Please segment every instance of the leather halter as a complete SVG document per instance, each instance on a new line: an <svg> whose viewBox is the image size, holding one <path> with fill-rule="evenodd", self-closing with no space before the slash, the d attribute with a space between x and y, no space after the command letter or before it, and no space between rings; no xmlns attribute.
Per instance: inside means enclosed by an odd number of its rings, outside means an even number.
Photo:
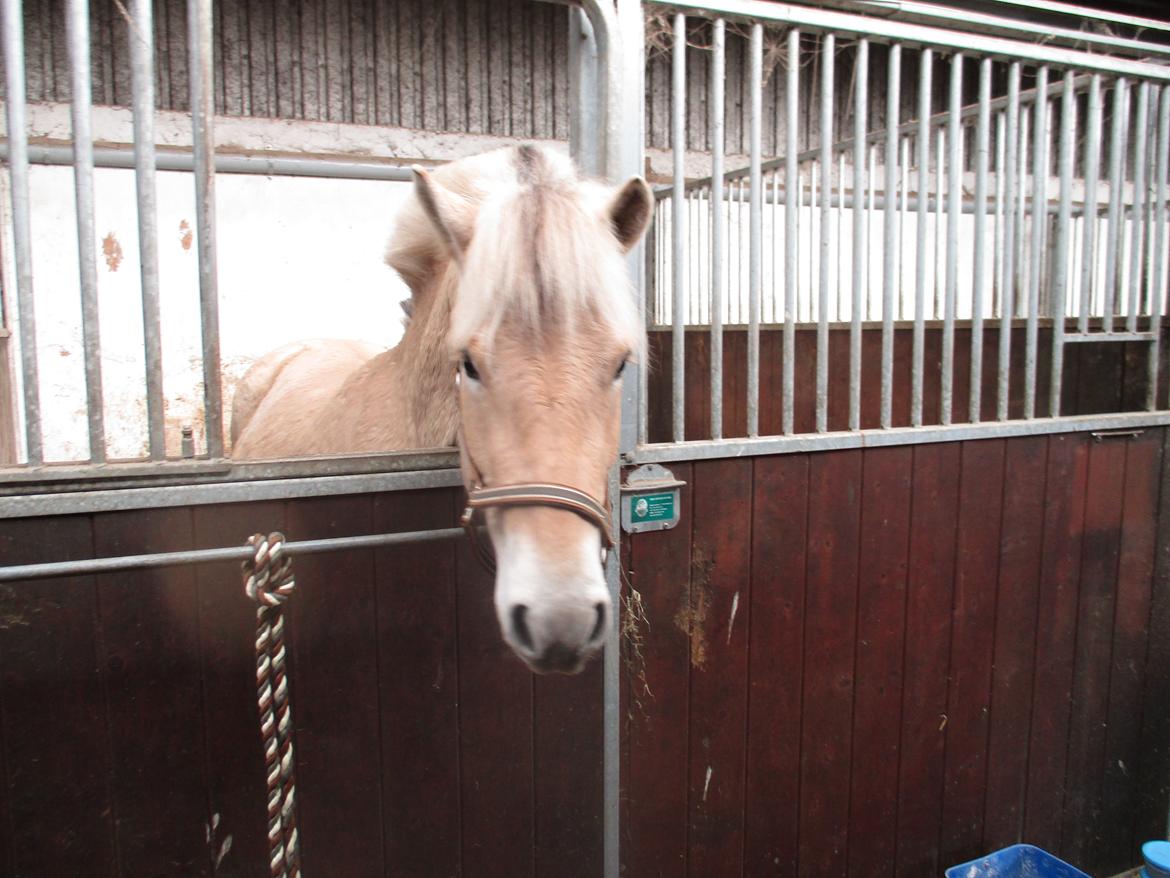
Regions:
<svg viewBox="0 0 1170 878"><path fill-rule="evenodd" d="M494 575L496 568L494 556L480 538L479 529L474 521L476 509L539 506L563 509L574 513L597 527L601 535L603 546L601 559L603 564L607 553L615 544L610 528L608 502L602 503L584 491L563 484L544 482L531 482L492 487L485 486L478 467L460 429L460 441L471 472L471 485L467 493L467 504L459 522L468 536L473 552L486 569ZM459 372L455 382L459 383Z"/></svg>

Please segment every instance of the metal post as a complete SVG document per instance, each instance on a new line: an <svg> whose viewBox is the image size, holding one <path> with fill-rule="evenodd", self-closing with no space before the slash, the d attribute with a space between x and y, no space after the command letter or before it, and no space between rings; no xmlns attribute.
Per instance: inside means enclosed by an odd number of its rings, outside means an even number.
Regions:
<svg viewBox="0 0 1170 878"><path fill-rule="evenodd" d="M898 249L896 192L898 181L898 134L901 91L900 77L902 45L894 44L889 49L887 90L884 201L884 220L881 379L881 404L880 425L887 430L892 426L893 336L895 297L901 255Z"/></svg>
<svg viewBox="0 0 1170 878"><path fill-rule="evenodd" d="M958 242L962 197L961 181L962 167L962 133L960 125L960 115L962 104L962 53L956 53L952 58L951 67L948 127L948 189L949 203L947 219L946 262L944 313L944 329L942 349L941 404L941 421L945 426L952 421L954 361L954 328L958 275Z"/></svg>
<svg viewBox="0 0 1170 878"><path fill-rule="evenodd" d="M1031 419L1035 414L1039 303L1042 265L1044 256L1042 231L1047 215L1048 152L1049 127L1047 89L1048 67L1038 69L1034 119L1034 127L1031 255L1029 269L1027 326L1026 331L1024 417Z"/></svg>
<svg viewBox="0 0 1170 878"><path fill-rule="evenodd" d="M36 330L32 267L28 153L26 111L26 89L24 69L23 14L21 0L4 0L2 21L5 69L10 182L13 219L13 244L18 303L26 450L27 462L35 467L43 462Z"/></svg>
<svg viewBox="0 0 1170 878"><path fill-rule="evenodd" d="M1153 243L1154 265L1152 276L1151 311L1151 323L1152 339L1149 352L1146 408L1152 411L1157 408L1159 363L1162 328L1162 316L1165 312L1166 283L1168 270L1167 241L1167 201L1168 165L1170 161L1170 86L1163 85L1161 89L1159 119L1155 163L1155 222Z"/></svg>
<svg viewBox="0 0 1170 878"><path fill-rule="evenodd" d="M1122 77L1116 80L1112 107L1113 115L1110 144L1109 167L1109 199L1106 247L1103 328L1105 332L1111 332L1115 310L1116 296L1120 280L1118 268L1119 251L1124 243L1124 217L1121 206L1122 192L1124 185L1125 153L1127 148L1127 137L1129 113L1128 81Z"/></svg>
<svg viewBox="0 0 1170 878"><path fill-rule="evenodd" d="M750 99L751 103L750 160L750 199L749 310L747 397L747 431L749 438L759 435L759 427L760 299L762 280L762 224L763 218L761 160L763 26L757 23L752 25L750 49Z"/></svg>
<svg viewBox="0 0 1170 878"><path fill-rule="evenodd" d="M800 189L797 132L798 121L799 55L800 33L794 28L788 32L787 51L786 89L785 224L784 334L783 369L783 419L782 428L785 435L792 435L794 428L794 369L795 321L799 235L798 219L800 207Z"/></svg>
<svg viewBox="0 0 1170 878"><path fill-rule="evenodd" d="M1076 118L1076 98L1072 71L1065 72L1061 114L1059 165L1060 175L1060 208L1055 258L1056 262L1052 284L1053 300L1053 334L1049 416L1055 418L1060 416L1066 308L1066 286L1069 276L1069 249L1072 232L1071 227L1072 180L1074 169Z"/></svg>
<svg viewBox="0 0 1170 878"><path fill-rule="evenodd" d="M1005 145L1004 192L1005 197L1003 241L1002 245L1003 259L997 381L997 419L1007 420L1009 412L1009 393L1011 330L1015 299L1017 200L1022 201L1017 194L1017 168L1020 139L1020 88L1021 64L1014 60L1009 66Z"/></svg>
<svg viewBox="0 0 1170 878"><path fill-rule="evenodd" d="M1149 121L1150 83L1142 81L1138 89L1134 149L1132 232L1130 253L1129 294L1127 308L1126 331L1136 332L1138 314L1141 304L1139 292L1141 287L1147 193L1146 168Z"/></svg>
<svg viewBox="0 0 1170 878"><path fill-rule="evenodd" d="M863 300L866 295L866 282L865 271L868 258L867 221L864 196L867 185L867 160L866 149L868 86L869 41L863 37L858 43L855 72L854 113L853 246L851 323L850 330L850 381L849 430L860 430L861 364L861 329Z"/></svg>
<svg viewBox="0 0 1170 878"><path fill-rule="evenodd" d="M916 242L916 263L915 306L912 357L912 395L911 426L921 426L923 422L923 403L925 308L927 277L927 235L930 147L930 124L933 54L930 48L921 51L918 93L918 117L919 127L917 137L918 191Z"/></svg>
<svg viewBox="0 0 1170 878"><path fill-rule="evenodd" d="M984 58L980 63L979 110L976 131L976 165L973 293L971 336L970 394L968 417L971 424L981 421L983 356L983 329L986 276L985 256L986 238L987 181L990 147L991 58Z"/></svg>
<svg viewBox="0 0 1170 878"><path fill-rule="evenodd" d="M818 432L826 432L828 428L827 415L828 385L828 305L832 252L831 203L832 146L833 138L833 80L835 60L835 37L831 32L823 37L821 49L820 154L820 165L823 179L821 185L820 260L818 311L816 379L816 428Z"/></svg>
<svg viewBox="0 0 1170 878"><path fill-rule="evenodd" d="M712 159L712 197L711 201L712 233L711 245L712 261L712 278L710 328L710 431L712 440L722 438L722 376L723 306L725 286L724 268L725 230L723 165L724 154L725 21L717 18L713 26L713 42L710 85L710 128Z"/></svg>
<svg viewBox="0 0 1170 878"><path fill-rule="evenodd" d="M685 440L685 323L688 294L686 270L688 225L687 220L685 179L686 123L686 16L678 12L674 18L672 70L672 140L673 162L672 229L672 439L677 442Z"/></svg>
<svg viewBox="0 0 1170 878"><path fill-rule="evenodd" d="M1098 183L1101 149L1102 109L1101 74L1092 74L1088 100L1088 115L1084 157L1084 219L1081 273L1081 291L1078 318L1078 333L1088 333L1092 302L1092 292L1096 275L1095 241L1098 217Z"/></svg>

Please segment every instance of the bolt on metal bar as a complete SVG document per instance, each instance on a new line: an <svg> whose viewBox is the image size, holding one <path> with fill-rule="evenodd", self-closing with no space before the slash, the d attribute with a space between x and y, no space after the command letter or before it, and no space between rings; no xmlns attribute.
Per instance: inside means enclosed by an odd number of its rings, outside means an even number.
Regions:
<svg viewBox="0 0 1170 878"><path fill-rule="evenodd" d="M760 23L754 23L751 30L750 53L750 100L751 108L750 157L751 165L750 196L749 313L747 395L747 431L749 436L757 436L759 432L760 307L762 277L763 219L761 162L762 140L762 84L763 28Z"/></svg>
<svg viewBox="0 0 1170 878"><path fill-rule="evenodd" d="M1124 241L1124 218L1121 207L1121 193L1124 183L1125 161L1129 112L1129 100L1128 81L1124 78L1118 78L1115 83L1112 109L1113 114L1110 143L1109 170L1110 201L1109 199L1105 268L1103 331L1111 332L1116 305L1116 296L1120 281L1118 266L1119 251Z"/></svg>
<svg viewBox="0 0 1170 878"><path fill-rule="evenodd" d="M127 23L131 63L134 144L141 287L147 415L150 459L156 460L166 459L162 364L156 181L155 176L154 113L155 108L152 3L148 0L133 0L130 19Z"/></svg>
<svg viewBox="0 0 1170 878"><path fill-rule="evenodd" d="M217 261L215 234L215 192L213 116L214 112L214 64L211 0L188 0L189 61L196 199L196 224L199 270L204 388L204 414L207 454L213 459L224 457Z"/></svg>
<svg viewBox="0 0 1170 878"><path fill-rule="evenodd" d="M17 0L4 0L2 11L3 44L4 48L10 183L15 274L19 315L19 331L23 393L26 454L28 464L36 466L43 462L39 386L31 246L30 204L23 33L23 4Z"/></svg>
<svg viewBox="0 0 1170 878"><path fill-rule="evenodd" d="M1085 218L1082 234L1081 285L1078 315L1078 332L1087 332L1092 305L1092 293L1096 272L1096 256L1095 251L1098 209L1098 182L1100 163L1102 119L1103 112L1100 74L1093 74L1090 83L1084 155L1083 159Z"/></svg>
<svg viewBox="0 0 1170 878"><path fill-rule="evenodd" d="M1059 165L1060 181L1060 211L1058 223L1054 274L1052 282L1053 304L1053 331L1049 416L1055 418L1060 416L1063 369L1063 357L1066 311L1066 287L1069 276L1069 252L1072 233L1071 222L1072 180L1074 171L1076 122L1076 98L1072 71L1066 71L1064 78L1064 93L1061 114Z"/></svg>
<svg viewBox="0 0 1170 878"><path fill-rule="evenodd" d="M849 430L860 430L861 368L861 331L863 300L865 296L868 221L865 212L864 196L868 183L868 173L865 135L867 130L869 41L863 38L858 41L854 75L854 174L852 290L850 337L850 365Z"/></svg>
<svg viewBox="0 0 1170 878"><path fill-rule="evenodd" d="M785 209L784 335L783 366L783 398L782 429L785 436L794 432L794 404L795 320L799 237L798 216L801 197L797 153L797 141L799 86L799 56L800 32L794 28L788 32L785 107L786 116Z"/></svg>
<svg viewBox="0 0 1170 878"><path fill-rule="evenodd" d="M1162 316L1165 310L1166 283L1168 271L1167 232L1168 165L1170 165L1170 87L1162 86L1161 91L1155 162L1156 166L1154 190L1155 217L1154 236L1152 246L1154 257L1152 276L1151 311L1151 331L1152 337L1149 353L1146 408L1152 411L1157 408L1159 363Z"/></svg>
<svg viewBox="0 0 1170 878"><path fill-rule="evenodd" d="M912 389L911 426L921 426L923 422L923 390L924 368L925 313L927 275L927 229L928 207L927 199L921 196L929 189L930 141L930 130L929 119L931 107L933 52L928 48L921 51L919 67L918 102L919 131L917 137L918 187L919 196L917 210L915 303L912 351Z"/></svg>
<svg viewBox="0 0 1170 878"><path fill-rule="evenodd" d="M820 165L823 177L822 184L820 236L820 274L819 279L816 380L816 432L826 432L828 428L827 402L828 398L828 371L829 357L828 308L833 236L830 198L833 157L833 99L835 55L835 35L827 32L823 38L820 56L821 69L820 122Z"/></svg>
<svg viewBox="0 0 1170 878"><path fill-rule="evenodd" d="M981 420L983 355L983 330L986 277L986 226L988 175L990 152L990 105L992 62L989 57L980 61L979 96L980 111L977 119L975 143L976 174L975 195L973 294L971 336L970 389L968 416L971 423L977 423Z"/></svg>
<svg viewBox="0 0 1170 878"><path fill-rule="evenodd" d="M883 279L882 298L881 389L880 424L884 428L890 428L892 423L893 353L893 329L895 302L895 293L900 265L900 253L898 249L897 209L896 194L900 166L898 160L899 139L898 133L901 92L901 45L896 43L890 47L888 59L886 121L887 135L885 150Z"/></svg>
<svg viewBox="0 0 1170 878"><path fill-rule="evenodd" d="M1018 194L1017 169L1020 134L1020 92L1021 64L1014 60L1009 66L1008 79L1008 101L1006 115L1004 183L1005 204L1003 208L1004 222L1002 253L1003 260L997 379L997 420L1004 421L1009 418L1009 387L1011 347L1011 323L1015 306L1017 215L1017 201L1022 201Z"/></svg>
<svg viewBox="0 0 1170 878"><path fill-rule="evenodd" d="M954 354L954 331L958 278L958 252L959 222L961 215L962 133L959 116L962 106L962 77L963 53L956 53L951 60L950 95L950 118L948 128L948 190L949 202L947 220L946 265L944 311L944 329L942 343L941 410L941 423L946 425L951 423L953 404Z"/></svg>
<svg viewBox="0 0 1170 878"><path fill-rule="evenodd" d="M710 129L712 160L712 198L711 202L712 234L711 242L712 264L712 285L710 301L710 382L710 431L712 440L722 438L722 376L723 330L725 226L723 173L724 157L725 21L720 18L714 21L710 89Z"/></svg>
<svg viewBox="0 0 1170 878"><path fill-rule="evenodd" d="M1140 296L1145 225L1145 211L1147 195L1146 166L1149 123L1150 83L1142 81L1138 86L1134 150L1132 228L1130 254L1129 293L1126 324L1127 331L1136 331L1138 314L1141 305Z"/></svg>
<svg viewBox="0 0 1170 878"><path fill-rule="evenodd" d="M1024 418L1033 418L1035 413L1038 335L1038 324L1040 301L1041 273L1044 255L1042 230L1045 223L1046 211L1042 208L1047 202L1049 121L1047 91L1048 68L1042 65L1037 72L1037 98L1034 110L1034 137L1033 168L1031 256L1028 289L1028 303L1026 337L1024 398Z"/></svg>
<svg viewBox="0 0 1170 878"><path fill-rule="evenodd" d="M8 582L71 576L91 575L129 570L229 561L242 561L252 557L255 549L246 545L240 546L123 556L0 567L0 582ZM463 528L447 528L436 530L380 534L285 542L282 551L291 556L347 550L380 548L389 546L457 539L464 535Z"/></svg>
<svg viewBox="0 0 1170 878"><path fill-rule="evenodd" d="M672 138L673 160L672 239L672 437L675 442L685 440L685 334L686 310L688 306L687 237L689 229L687 221L688 207L685 194L686 110L686 16L682 13L675 13L674 22L672 68Z"/></svg>
<svg viewBox="0 0 1170 878"><path fill-rule="evenodd" d="M89 453L92 464L106 461L102 372L95 221L93 139L91 113L91 87L88 0L69 0L66 11L66 27L70 66L71 111L73 143L73 156L82 328L85 368Z"/></svg>

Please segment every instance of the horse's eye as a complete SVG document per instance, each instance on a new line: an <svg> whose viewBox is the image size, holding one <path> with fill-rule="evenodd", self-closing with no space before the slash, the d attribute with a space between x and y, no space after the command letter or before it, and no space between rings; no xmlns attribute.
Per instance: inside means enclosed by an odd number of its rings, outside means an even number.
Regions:
<svg viewBox="0 0 1170 878"><path fill-rule="evenodd" d="M469 355L464 353L462 361L462 368L464 373L469 379L478 381L480 378L479 374Z"/></svg>
<svg viewBox="0 0 1170 878"><path fill-rule="evenodd" d="M624 358L619 364L616 371L614 378L615 381L620 381L624 374L628 360Z"/></svg>

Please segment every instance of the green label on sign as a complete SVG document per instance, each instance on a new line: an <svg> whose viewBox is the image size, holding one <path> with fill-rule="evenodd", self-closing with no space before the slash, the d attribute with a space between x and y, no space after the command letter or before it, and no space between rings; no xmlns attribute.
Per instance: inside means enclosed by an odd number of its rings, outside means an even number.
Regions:
<svg viewBox="0 0 1170 878"><path fill-rule="evenodd" d="M630 497L631 509L631 521L637 523L646 522L671 521L675 516L675 493L671 492Z"/></svg>

